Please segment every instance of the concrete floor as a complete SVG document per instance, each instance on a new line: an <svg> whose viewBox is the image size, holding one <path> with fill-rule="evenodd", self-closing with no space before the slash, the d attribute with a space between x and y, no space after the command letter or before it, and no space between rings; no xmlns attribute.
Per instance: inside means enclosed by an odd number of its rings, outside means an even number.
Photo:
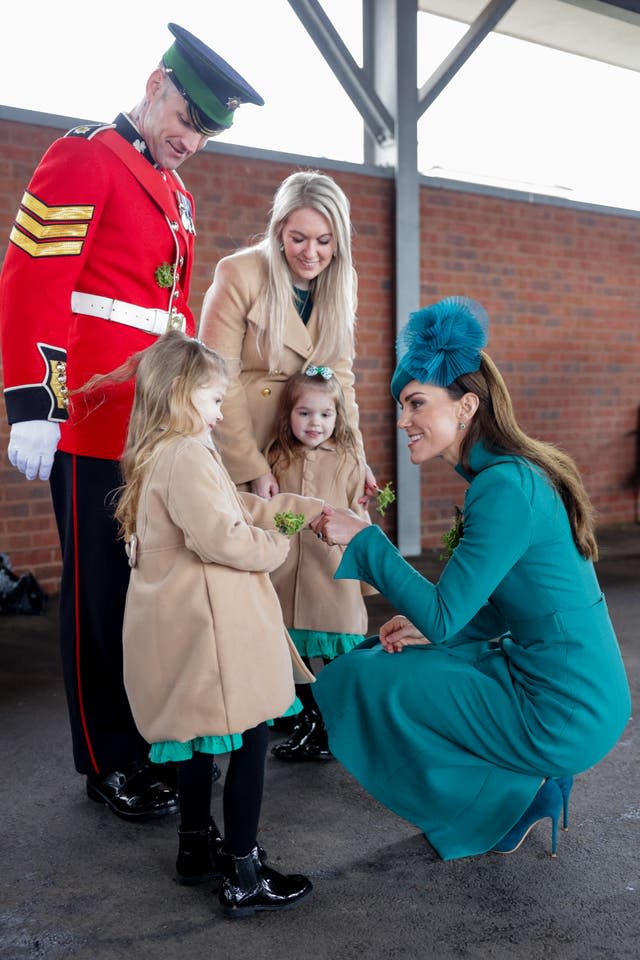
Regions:
<svg viewBox="0 0 640 960"><path fill-rule="evenodd" d="M1 892L0 955L5 960L179 960L241 960L361 960L431 960L627 960L640 958L640 748L633 720L615 749L595 768L579 777L571 798L571 832L561 835L558 859L547 857L549 835L546 825L538 825L518 852L506 857L491 855L445 863L438 859L417 829L380 806L336 763L293 767L269 760L260 838L275 866L308 874L315 884L313 895L293 911L236 921L222 919L212 886L182 888L172 881L176 839L176 818L135 826L122 821L84 797L84 781L73 771L55 633L54 602L43 617L0 617ZM602 556L598 566L637 702L640 652L640 525L601 532ZM382 598L369 599L371 634L393 612ZM435 556L424 556L415 564L433 577L440 566ZM214 786L214 814L220 822L221 786Z"/></svg>

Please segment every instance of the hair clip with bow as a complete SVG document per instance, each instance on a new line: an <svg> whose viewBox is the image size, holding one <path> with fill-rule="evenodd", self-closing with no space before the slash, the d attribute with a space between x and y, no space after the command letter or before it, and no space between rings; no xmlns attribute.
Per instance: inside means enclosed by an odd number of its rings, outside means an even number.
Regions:
<svg viewBox="0 0 640 960"><path fill-rule="evenodd" d="M332 368L325 366L310 366L305 371L305 375L311 377L318 375L329 381L334 375Z"/></svg>

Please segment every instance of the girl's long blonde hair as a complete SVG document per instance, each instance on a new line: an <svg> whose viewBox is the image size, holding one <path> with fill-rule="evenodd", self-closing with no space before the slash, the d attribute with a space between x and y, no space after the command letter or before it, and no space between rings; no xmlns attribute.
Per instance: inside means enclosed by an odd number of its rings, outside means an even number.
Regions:
<svg viewBox="0 0 640 960"><path fill-rule="evenodd" d="M341 386L335 376L327 380L319 374L310 376L305 373L298 373L291 376L287 381L280 397L276 419L274 440L269 444L265 456L277 479L278 470L286 470L294 459L301 456L307 448L294 436L291 427L291 413L304 389L310 387L326 394L327 398L333 401L336 409L336 419L332 439L337 450L342 453L350 453L357 457L357 446L355 436L347 418L344 396Z"/></svg>
<svg viewBox="0 0 640 960"><path fill-rule="evenodd" d="M518 425L509 393L501 374L487 353L482 350L480 369L476 372L462 375L446 388L452 399L458 399L466 393L474 393L480 401L478 409L470 422L460 450L461 462L464 469L471 473L469 458L471 449L480 440L489 450L523 457L535 464L547 475L560 496L567 511L575 543L581 555L587 559L598 560L598 551L594 531L593 509L576 465L571 457L551 444L529 437Z"/></svg>
<svg viewBox="0 0 640 960"><path fill-rule="evenodd" d="M202 419L192 402L193 391L198 387L219 382L226 384L228 377L225 362L217 353L200 341L189 337L177 330L169 330L148 348L135 354L111 373L94 377L83 387L83 392L90 392L104 385L122 383L135 376L135 393L121 466L124 484L118 491L114 515L119 525L121 536L128 540L135 531L136 517L141 488L146 470L155 453L178 436L189 436L202 431Z"/></svg>
<svg viewBox="0 0 640 960"><path fill-rule="evenodd" d="M285 326L288 313L295 304L292 279L282 248L282 232L290 215L301 208L310 208L323 215L329 222L335 246L334 256L326 267L309 285L314 305L319 314L319 337L309 361L331 364L343 359L352 360L354 355L355 320L357 292L351 250L350 206L346 195L331 177L315 171L298 171L284 180L275 194L268 226L263 239L257 245L268 265L268 286L261 306L262 314L258 337L258 348L265 355L271 372L278 369L283 351Z"/></svg>

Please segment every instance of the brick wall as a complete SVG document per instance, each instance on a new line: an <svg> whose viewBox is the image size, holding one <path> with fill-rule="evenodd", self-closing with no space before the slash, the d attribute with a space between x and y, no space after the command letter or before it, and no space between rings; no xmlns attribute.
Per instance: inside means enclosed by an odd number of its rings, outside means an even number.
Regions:
<svg viewBox="0 0 640 960"><path fill-rule="evenodd" d="M422 303L460 291L481 301L491 316L490 351L505 377L522 427L530 434L557 444L576 459L596 509L600 525L635 521L635 494L629 479L634 470L640 397L640 219L542 203L516 202L495 197L426 189L422 190ZM443 505L450 496L449 476L442 464L425 467L425 489ZM428 543L440 527L440 518L423 513L423 539Z"/></svg>
<svg viewBox="0 0 640 960"><path fill-rule="evenodd" d="M450 294L466 294L484 303L492 320L490 348L510 387L522 426L532 434L559 444L578 461L602 525L635 521L635 494L628 480L634 469L640 382L640 277L640 218L579 208L423 184L421 189L421 305ZM386 173L332 164L328 171L351 198L355 259L359 277L357 388L369 460L381 482L395 479L395 408L387 389L394 362L393 182ZM305 167L304 157L295 161L219 147L191 159L185 166L185 178L196 199L198 232L196 261L192 281L192 305L197 315L217 259L256 237L264 228L275 188L292 170ZM31 569L49 592L57 589L59 555L47 484L25 481L6 461L6 425L0 423L0 551L8 553L17 572ZM59 133L58 129L0 119L0 236L6 239L20 198L39 157ZM434 547L450 523L454 503L461 503L465 486L445 465L438 461L423 467L422 543ZM385 529L394 536L394 508L385 519Z"/></svg>

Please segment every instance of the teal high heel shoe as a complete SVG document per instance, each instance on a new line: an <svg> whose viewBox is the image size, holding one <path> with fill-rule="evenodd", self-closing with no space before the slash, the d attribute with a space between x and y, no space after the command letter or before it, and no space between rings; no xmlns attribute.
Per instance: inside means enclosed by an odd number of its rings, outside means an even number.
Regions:
<svg viewBox="0 0 640 960"><path fill-rule="evenodd" d="M558 820L565 803L565 795L556 779L551 778L544 781L534 799L523 815L505 836L492 848L492 852L507 854L511 853L518 849L532 828L540 821L549 817L552 822L551 857L557 857L557 830ZM568 803L568 791L566 797Z"/></svg>
<svg viewBox="0 0 640 960"><path fill-rule="evenodd" d="M569 830L568 808L569 798L573 784L573 776L569 775L559 777L555 777L551 778L558 786L562 796L563 808L563 830L565 831Z"/></svg>

